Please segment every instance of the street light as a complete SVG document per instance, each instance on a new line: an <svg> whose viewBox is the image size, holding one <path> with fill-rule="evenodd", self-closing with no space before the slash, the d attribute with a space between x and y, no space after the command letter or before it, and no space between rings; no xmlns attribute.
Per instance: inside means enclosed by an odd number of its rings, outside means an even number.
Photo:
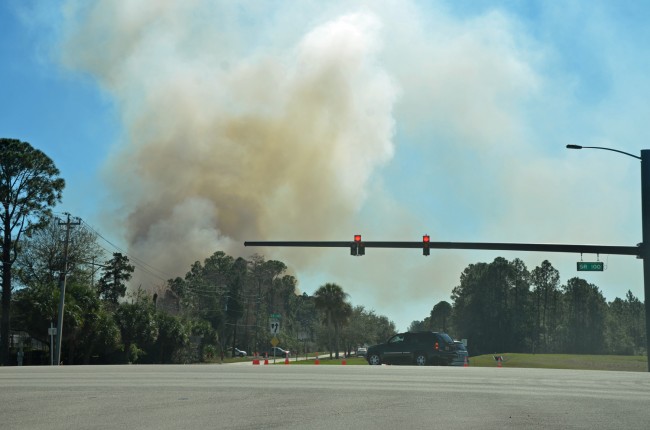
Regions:
<svg viewBox="0 0 650 430"><path fill-rule="evenodd" d="M611 148L574 145L567 145L567 149L601 149L619 153L641 160L641 180L642 222L642 242L640 245L640 256L643 260L644 288L644 296L646 320L646 352L648 364L648 370L650 373L650 149L641 150L641 157L632 154Z"/></svg>

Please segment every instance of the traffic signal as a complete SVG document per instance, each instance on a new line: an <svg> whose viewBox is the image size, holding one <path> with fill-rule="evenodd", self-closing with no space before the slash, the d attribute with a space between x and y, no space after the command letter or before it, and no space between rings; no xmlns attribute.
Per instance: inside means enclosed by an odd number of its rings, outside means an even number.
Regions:
<svg viewBox="0 0 650 430"><path fill-rule="evenodd" d="M361 239L361 235L355 235L354 237L354 241L351 246L351 255L358 256L366 255L365 254L365 246L362 242Z"/></svg>
<svg viewBox="0 0 650 430"><path fill-rule="evenodd" d="M429 245L430 239L429 235L424 235L423 238L423 255L425 256L429 256L430 254L430 250Z"/></svg>

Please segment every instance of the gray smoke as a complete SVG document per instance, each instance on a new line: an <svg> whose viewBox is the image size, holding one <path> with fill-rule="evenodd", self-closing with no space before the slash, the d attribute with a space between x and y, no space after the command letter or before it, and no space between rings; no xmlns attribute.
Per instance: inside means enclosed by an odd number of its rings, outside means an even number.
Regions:
<svg viewBox="0 0 650 430"><path fill-rule="evenodd" d="M325 238L358 210L364 200L367 182L374 170L392 158L394 121L391 112L397 93L395 85L375 60L380 48L378 19L369 12L350 13L318 22L302 31L289 32L281 41L266 40L253 47L249 42L284 30L251 9L243 20L237 17L238 7L227 2L96 1L89 7L69 9L69 33L63 57L69 67L90 72L115 99L125 126L125 134L108 163L107 172L116 200L121 203L130 251L157 267L182 275L193 261L201 260L218 249L241 256L243 240L279 238L294 239L317 236ZM256 21L258 29L246 20Z"/></svg>

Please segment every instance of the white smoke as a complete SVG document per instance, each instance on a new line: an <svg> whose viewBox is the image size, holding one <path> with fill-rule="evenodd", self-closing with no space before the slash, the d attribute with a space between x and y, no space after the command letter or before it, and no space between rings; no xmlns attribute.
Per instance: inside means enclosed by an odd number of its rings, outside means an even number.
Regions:
<svg viewBox="0 0 650 430"><path fill-rule="evenodd" d="M70 10L71 29L63 58L70 67L91 72L117 101L127 132L106 168L117 200L122 203L130 249L155 266L182 274L193 261L202 259L218 249L241 255L244 239L304 237L316 229L324 238L362 206L367 183L374 170L392 158L394 121L391 113L398 90L376 59L381 48L379 20L369 12L348 13L319 24L285 45L250 49L245 40L246 30L224 20L237 9L217 2L135 2L95 1L91 7Z"/></svg>

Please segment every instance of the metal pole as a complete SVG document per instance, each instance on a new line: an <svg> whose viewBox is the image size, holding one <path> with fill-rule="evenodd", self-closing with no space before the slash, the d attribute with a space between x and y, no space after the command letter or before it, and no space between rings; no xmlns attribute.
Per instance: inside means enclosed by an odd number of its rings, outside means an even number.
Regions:
<svg viewBox="0 0 650 430"><path fill-rule="evenodd" d="M643 260L644 288L645 315L646 319L646 351L648 367L650 373L650 150L641 150L641 187L642 209L642 232L643 242L641 246L641 256Z"/></svg>
<svg viewBox="0 0 650 430"><path fill-rule="evenodd" d="M620 153L641 160L641 178L642 242L640 246L638 257L643 259L644 294L646 329L646 351L648 372L650 372L650 149L641 150L641 157L626 152L610 148L602 147L595 147L575 145L566 145L570 149L576 149L589 148L606 150Z"/></svg>

